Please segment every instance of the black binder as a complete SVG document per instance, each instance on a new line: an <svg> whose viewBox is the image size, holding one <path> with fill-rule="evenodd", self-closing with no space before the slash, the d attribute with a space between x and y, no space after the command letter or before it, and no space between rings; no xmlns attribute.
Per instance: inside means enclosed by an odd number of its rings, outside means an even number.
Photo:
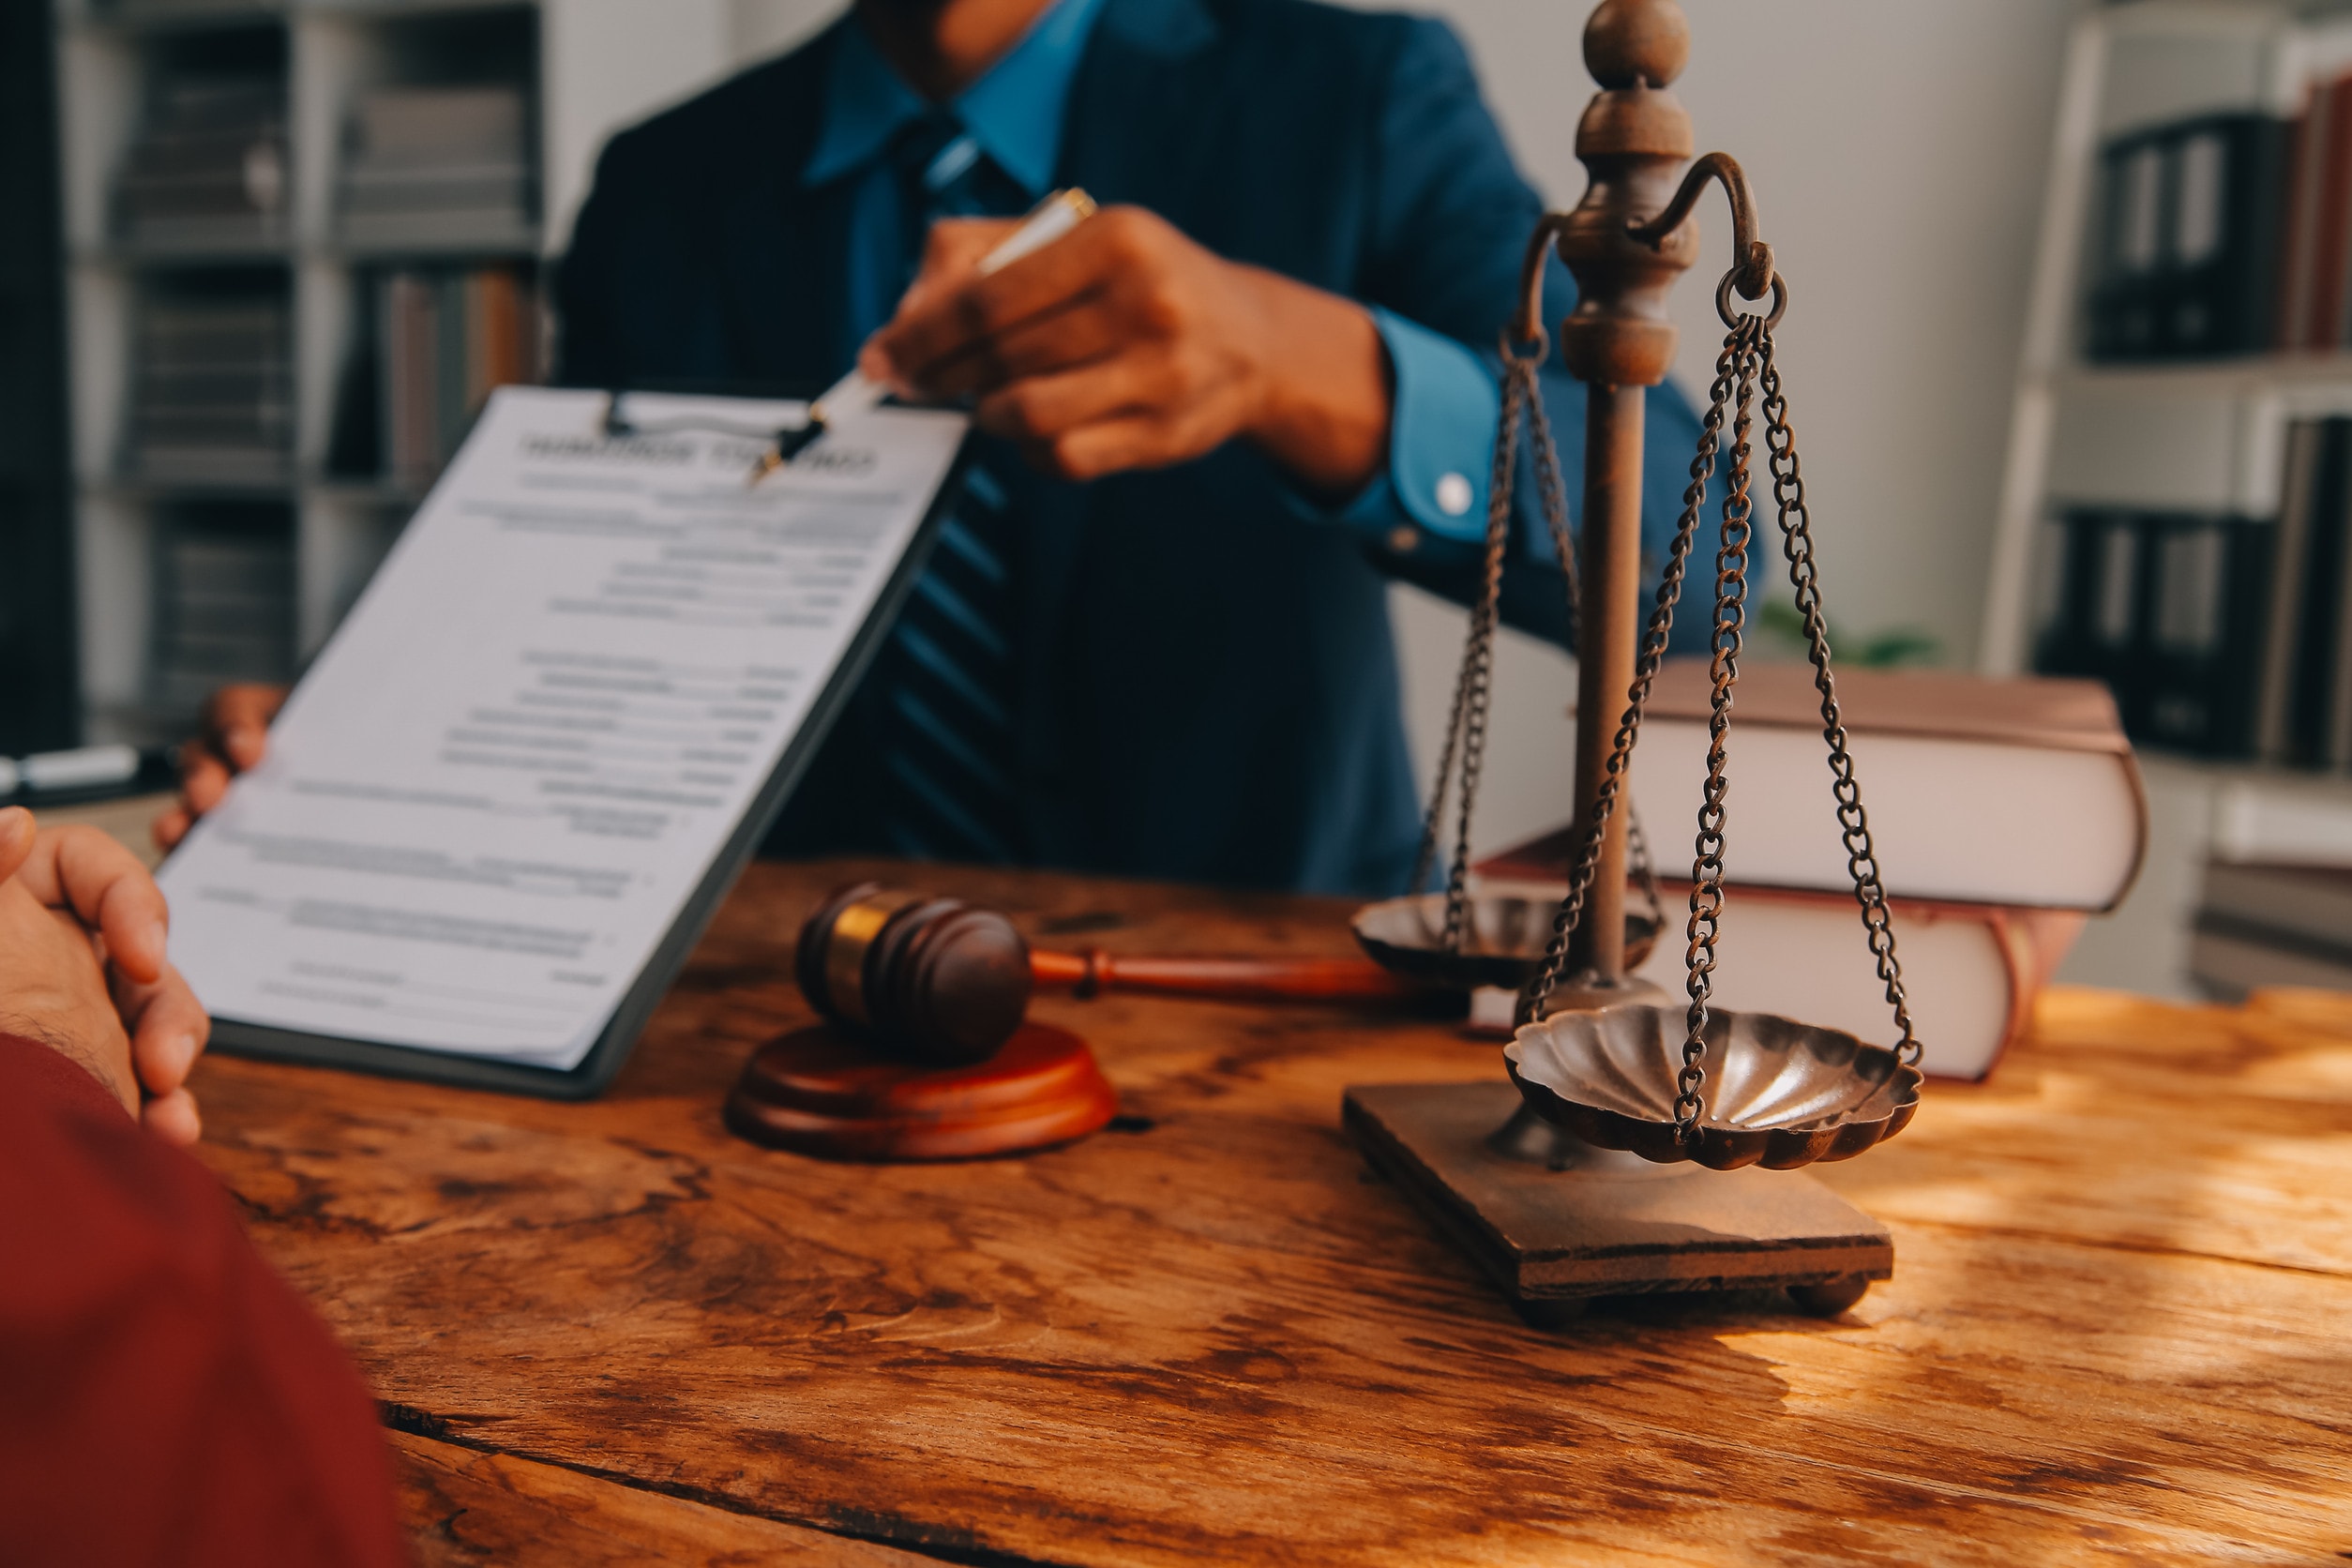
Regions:
<svg viewBox="0 0 2352 1568"><path fill-rule="evenodd" d="M2087 356L2100 362L2206 358L2258 353L2270 347L2292 131L2289 122L2256 113L2202 115L2117 138L2103 148L2100 211L2088 309Z"/></svg>

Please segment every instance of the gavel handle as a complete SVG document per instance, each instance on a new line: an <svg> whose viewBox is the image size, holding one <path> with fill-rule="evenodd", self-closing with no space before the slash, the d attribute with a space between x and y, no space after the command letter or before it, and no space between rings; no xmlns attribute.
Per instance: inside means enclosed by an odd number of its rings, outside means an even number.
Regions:
<svg viewBox="0 0 2352 1568"><path fill-rule="evenodd" d="M1111 990L1254 1001L1360 1001L1427 995L1426 990L1364 958L1131 957L1112 956L1097 949L1076 953L1032 949L1032 976L1038 988L1067 988L1082 999Z"/></svg>

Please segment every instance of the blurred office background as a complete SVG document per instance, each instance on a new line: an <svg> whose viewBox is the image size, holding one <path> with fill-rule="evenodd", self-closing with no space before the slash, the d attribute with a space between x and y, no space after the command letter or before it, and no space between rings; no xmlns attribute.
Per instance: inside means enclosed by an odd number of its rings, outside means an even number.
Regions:
<svg viewBox="0 0 2352 1568"><path fill-rule="evenodd" d="M2279 542L2292 449L2327 467L2331 414L2352 411L2352 360L2328 333L2274 328L2298 142L2325 145L2323 110L2352 60L2352 6L2257 0L1684 0L1696 42L1680 94L1706 147L1733 149L1749 168L1795 301L1781 336L1835 624L1847 646L1990 672L2064 666L2116 680L2148 761L2156 850L2128 908L2083 939L2068 977L2191 995L2190 936L2209 855L2352 861L2352 751L2307 726L2257 734L2264 676L2240 611L2307 564ZM201 693L222 679L284 678L329 634L492 384L541 373L544 283L611 131L807 37L839 7L797 0L9 0L0 53L0 752L181 733ZM1591 89L1577 55L1584 1L1436 0L1468 42L1523 167L1557 205L1581 191L1573 129ZM1555 825L1566 816L1572 670L1555 652L1512 638L1502 658L1480 837L1492 848ZM2183 339L2118 337L2137 274L2187 277L2165 240L2144 257L2116 251L2119 191L2146 197L2145 226L2181 228L2189 195L2222 204L2197 244L2223 317L2263 322ZM1413 731L1427 767L1459 649L1461 612L1403 588L1395 593ZM1720 336L1710 299L1726 239L1720 204L1706 206L1703 262L1677 294L1684 388L1702 393ZM2180 644L2178 690L2140 689L2157 644ZM2351 222L2311 159L2311 226ZM2333 711L2327 679L2313 675L2280 702ZM2211 604L2165 610L2209 578ZM2348 270L2340 237L2315 265ZM2278 211L2237 204L2260 185Z"/></svg>

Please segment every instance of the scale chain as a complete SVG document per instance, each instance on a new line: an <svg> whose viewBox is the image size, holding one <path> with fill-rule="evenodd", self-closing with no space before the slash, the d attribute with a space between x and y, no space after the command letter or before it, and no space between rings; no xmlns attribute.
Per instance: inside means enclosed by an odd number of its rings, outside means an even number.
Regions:
<svg viewBox="0 0 2352 1568"><path fill-rule="evenodd" d="M1537 376L1549 343L1539 331L1530 354L1517 354L1506 332L1501 346L1505 370L1490 487L1480 596L1473 609L1431 800L1410 886L1416 891L1425 884L1434 862L1458 757L1461 787L1447 882L1443 949L1459 954L1465 935L1470 823L1482 771L1490 700L1493 651L1512 521L1517 446L1523 423L1529 427L1542 510L1560 564L1568 599L1572 643L1578 591L1575 557L1567 525L1565 493Z"/></svg>
<svg viewBox="0 0 2352 1568"><path fill-rule="evenodd" d="M1432 867L1460 735L1467 669L1457 674L1455 695L1444 739L1441 747L1431 800L1407 892L1416 894L1425 886Z"/></svg>
<svg viewBox="0 0 2352 1568"><path fill-rule="evenodd" d="M1565 491L1555 442L1537 380L1537 362L1512 354L1506 342L1505 351L1513 376L1524 379L1524 396L1530 427L1530 441L1543 513L1559 564L1565 595L1566 618L1564 645L1573 650L1580 645L1581 592L1576 552L1569 529Z"/></svg>
<svg viewBox="0 0 2352 1568"><path fill-rule="evenodd" d="M1825 613L1822 610L1802 477L1775 356L1773 338L1768 325L1761 334L1762 384L1767 449L1785 553L1814 669L1844 843L1873 958L1901 1036L1895 1054L1907 1065L1917 1065L1923 1048L1916 1034L1901 973L1886 897L1835 692Z"/></svg>
<svg viewBox="0 0 2352 1568"><path fill-rule="evenodd" d="M1751 487L1754 414L1760 405L1780 531L1822 705L1823 729L1848 867L1877 972L1901 1034L1897 1060L1915 1066L1922 1051L1909 1013L1887 900L1836 696L1803 485L1772 331L1785 301L1785 283L1771 279L1781 298L1769 314L1733 315L1725 298L1734 279L1727 277L1718 298L1728 326L1672 550L1647 625L1625 709L1541 970L1519 999L1517 1022L1534 1022L1561 976L1569 942L1581 916L1652 684L1661 664L1726 418L1732 425L1717 562L1715 614L1711 631L1709 768L1695 848L1687 953L1689 1004L1674 1115L1679 1138L1692 1139L1705 1115L1705 1041L1722 908L1729 720L1745 622L1746 572L1753 534Z"/></svg>
<svg viewBox="0 0 2352 1568"><path fill-rule="evenodd" d="M1652 684L1663 662L1678 601L1706 502L1708 480L1713 470L1720 438L1734 388L1747 325L1735 325L1720 354L1681 512L1645 630L1628 699L1584 837L1572 864L1568 890L1557 911L1543 966L1519 997L1515 1021L1522 1026L1539 1018L1564 969L1569 944L1582 915L1608 823L1612 816Z"/></svg>
<svg viewBox="0 0 2352 1568"><path fill-rule="evenodd" d="M1435 861L1457 756L1461 755L1473 676L1482 654L1482 629L1488 604L1483 593L1479 602L1473 605L1427 813L1408 892L1417 894L1426 882ZM1497 455L1491 487L1486 543L1491 556L1498 509L1507 517L1509 503L1508 458L1515 446L1515 433L1519 418L1519 387L1508 380L1504 386L1499 419ZM1464 756L1465 795L1473 797L1482 759ZM1452 882L1449 878L1449 915ZM1449 919L1449 936L1455 929Z"/></svg>
<svg viewBox="0 0 2352 1568"><path fill-rule="evenodd" d="M1705 1038L1724 898L1723 882L1731 694L1743 641L1747 557L1752 533L1751 469L1753 413L1763 360L1761 318L1747 318L1759 324L1752 330L1736 332L1738 357L1732 440L1717 555L1715 607L1711 640L1711 701L1708 771L1696 839L1687 932L1687 1033L1673 1108L1679 1138L1691 1139L1704 1113Z"/></svg>
<svg viewBox="0 0 2352 1568"><path fill-rule="evenodd" d="M1449 953L1460 953L1465 934L1470 829L1482 770L1491 684L1493 648L1511 518L1513 460L1525 403L1524 392L1516 377L1509 377L1505 383L1490 490L1480 597L1472 611L1456 694L1446 759L1449 768L1457 745L1461 761L1461 783L1455 844L1448 873L1443 948ZM1442 810L1442 780L1424 836L1433 852ZM1417 867L1416 888L1426 875L1426 867Z"/></svg>
<svg viewBox="0 0 2352 1568"><path fill-rule="evenodd" d="M1632 801L1627 801L1627 837L1629 873L1643 893L1645 908L1653 932L1662 930L1664 926L1664 909L1661 886L1655 871L1638 810Z"/></svg>

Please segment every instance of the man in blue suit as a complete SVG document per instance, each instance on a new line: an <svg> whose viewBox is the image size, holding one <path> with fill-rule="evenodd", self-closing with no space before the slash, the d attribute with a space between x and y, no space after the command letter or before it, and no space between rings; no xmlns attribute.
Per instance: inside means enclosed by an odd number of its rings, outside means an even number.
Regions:
<svg viewBox="0 0 2352 1568"><path fill-rule="evenodd" d="M1498 400L1493 351L1541 204L1515 170L1457 40L1440 23L1289 0L863 0L803 48L613 139L561 271L559 379L576 384L827 384L858 359L909 395L972 399L983 441L973 476L887 648L790 807L773 847L807 853L856 849L1366 896L1402 891L1418 833L1383 577L1399 576L1465 600L1474 589ZM1567 621L1561 584L1526 482L1504 613L1558 641ZM1652 392L1646 531L1656 546L1669 531L1697 429L1680 398ZM1083 187L1104 210L1058 243L984 279L974 264L1029 205L1057 187ZM1553 421L1580 430L1583 390L1554 368L1545 377ZM1545 313L1556 322L1573 304L1573 283L1554 261ZM190 773L190 805L218 786Z"/></svg>

